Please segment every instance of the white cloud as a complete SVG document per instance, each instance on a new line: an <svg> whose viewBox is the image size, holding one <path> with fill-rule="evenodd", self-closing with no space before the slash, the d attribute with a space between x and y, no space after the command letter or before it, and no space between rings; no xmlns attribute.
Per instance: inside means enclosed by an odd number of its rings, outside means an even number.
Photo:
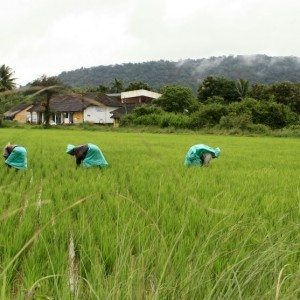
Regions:
<svg viewBox="0 0 300 300"><path fill-rule="evenodd" d="M31 80L42 74L54 75L66 70L103 64L144 61L159 59L169 59L173 60L235 54L250 54L265 53L271 55L293 55L300 56L300 42L297 37L300 26L300 1L296 0L190 0L84 0L12 0L1 3L0 18L0 64L5 63L15 70L21 84Z"/></svg>

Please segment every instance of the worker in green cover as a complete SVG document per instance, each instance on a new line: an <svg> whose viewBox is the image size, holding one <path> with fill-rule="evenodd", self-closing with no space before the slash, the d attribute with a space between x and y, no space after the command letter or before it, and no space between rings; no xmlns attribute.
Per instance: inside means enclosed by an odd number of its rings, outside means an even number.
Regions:
<svg viewBox="0 0 300 300"><path fill-rule="evenodd" d="M15 145L8 143L5 147L3 152L3 156L5 160L5 164L6 164L8 168L14 168L18 170L22 170L27 169L27 152L25 148L23 146Z"/></svg>
<svg viewBox="0 0 300 300"><path fill-rule="evenodd" d="M88 144L76 146L69 144L67 146L66 153L71 154L69 155L75 156L76 160L76 165L78 168L82 162L84 167L88 167L97 166L102 168L108 166L108 163L99 147L93 144L89 143Z"/></svg>
<svg viewBox="0 0 300 300"><path fill-rule="evenodd" d="M217 158L220 156L220 152L221 152L220 148L213 148L207 145L203 144L198 144L193 146L188 150L188 151L185 158L184 164L187 166L201 166L208 167L210 163L210 162L213 158Z"/></svg>

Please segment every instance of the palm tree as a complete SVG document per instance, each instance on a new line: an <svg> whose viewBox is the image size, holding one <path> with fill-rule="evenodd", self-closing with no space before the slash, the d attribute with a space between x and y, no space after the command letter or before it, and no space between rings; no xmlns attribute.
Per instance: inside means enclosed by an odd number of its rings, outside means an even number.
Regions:
<svg viewBox="0 0 300 300"><path fill-rule="evenodd" d="M13 72L10 67L9 67L4 64L0 67L0 92L1 92L14 89L16 86L15 82L15 78L12 78Z"/></svg>
<svg viewBox="0 0 300 300"><path fill-rule="evenodd" d="M52 86L42 87L36 86L32 87L30 91L35 92L29 96L29 98L33 98L40 95L45 99L41 102L41 104L44 108L45 120L45 127L48 127L50 122L50 117L51 113L50 106L50 101L54 95L55 95L66 90L66 86L54 85Z"/></svg>
<svg viewBox="0 0 300 300"><path fill-rule="evenodd" d="M122 93L120 92L124 91L124 84L122 80L119 80L115 78L113 84L112 82L111 92L114 93Z"/></svg>
<svg viewBox="0 0 300 300"><path fill-rule="evenodd" d="M236 82L236 90L239 95L239 97L241 100L247 96L249 92L250 88L250 84L248 80L240 79Z"/></svg>

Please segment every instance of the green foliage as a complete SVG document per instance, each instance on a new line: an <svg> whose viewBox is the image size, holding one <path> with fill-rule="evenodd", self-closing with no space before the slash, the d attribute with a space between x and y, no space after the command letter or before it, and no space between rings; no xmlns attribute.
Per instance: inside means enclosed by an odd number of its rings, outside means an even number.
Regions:
<svg viewBox="0 0 300 300"><path fill-rule="evenodd" d="M115 78L112 84L111 85L110 92L113 93L120 93L124 91L125 90L124 86L124 82L123 81L116 78Z"/></svg>
<svg viewBox="0 0 300 300"><path fill-rule="evenodd" d="M29 85L31 86L46 87L54 86L56 85L63 86L64 84L58 77L54 76L50 76L50 77L46 75L43 75L37 79L33 80Z"/></svg>
<svg viewBox="0 0 300 300"><path fill-rule="evenodd" d="M3 64L4 65L0 66L0 92L4 92L5 91L14 89L16 86L15 82L15 78L12 78L13 74L14 73L10 67Z"/></svg>
<svg viewBox="0 0 300 300"><path fill-rule="evenodd" d="M234 81L226 78L224 77L218 77L210 76L206 78L205 78L201 84L199 85L198 92L198 98L201 102L205 103L210 99L213 97L222 97L226 103L234 102L239 100L239 95Z"/></svg>
<svg viewBox="0 0 300 300"><path fill-rule="evenodd" d="M0 115L7 111L14 106L15 106L23 102L24 102L28 101L26 97L24 95L20 94L13 94L5 96L0 94Z"/></svg>
<svg viewBox="0 0 300 300"><path fill-rule="evenodd" d="M133 114L127 115L122 118L120 122L121 126L132 126L136 125L153 126L157 126L163 128L169 127L178 128L190 128L190 119L187 115L181 114L170 113L159 110L158 108L153 107L147 110L141 109L136 110Z"/></svg>
<svg viewBox="0 0 300 300"><path fill-rule="evenodd" d="M236 83L236 89L240 99L242 100L244 98L249 94L250 86L250 82L247 80L243 79L239 79Z"/></svg>
<svg viewBox="0 0 300 300"><path fill-rule="evenodd" d="M236 114L238 113L229 113L228 115L224 116L221 117L219 123L221 128L230 129L238 128L239 129L244 130L248 129L251 125L253 125L252 119L252 115L248 113Z"/></svg>
<svg viewBox="0 0 300 300"><path fill-rule="evenodd" d="M272 84L269 88L269 93L273 98L276 102L281 103L285 105L288 105L291 109L299 114L300 114L300 85L289 82L279 82Z"/></svg>
<svg viewBox="0 0 300 300"><path fill-rule="evenodd" d="M163 110L161 108L154 105L140 105L135 108L133 112L134 112L134 115L139 116L153 114L162 114L163 112Z"/></svg>
<svg viewBox="0 0 300 300"><path fill-rule="evenodd" d="M127 91L138 90L142 89L151 91L152 90L150 86L146 83L141 81L133 81L135 82L130 82L129 84L125 90Z"/></svg>
<svg viewBox="0 0 300 300"><path fill-rule="evenodd" d="M203 79L209 76L224 76L236 80L243 78L248 80L253 83L270 83L287 80L293 82L299 82L299 76L300 65L298 57L272 57L264 55L257 55L255 56L229 56L213 57L206 59L189 59L177 62L165 61L161 60L141 63L128 63L116 65L91 67L92 68L83 68L72 71L61 73L59 76L66 84L78 87L94 87L100 84L108 86L115 78L121 79L126 85L137 80L148 83L153 88L157 90L162 86L176 84L174 85L190 86L196 94L199 84L199 80ZM251 97L257 98L252 95Z"/></svg>
<svg viewBox="0 0 300 300"><path fill-rule="evenodd" d="M249 93L249 97L252 98L262 100L268 100L270 97L269 93L269 89L268 85L257 83L252 85L250 90Z"/></svg>
<svg viewBox="0 0 300 300"><path fill-rule="evenodd" d="M268 126L272 128L281 128L292 124L296 124L299 120L299 116L291 111L291 110L288 106L278 103L270 101L259 101L249 98L247 98L242 101L238 103L233 103L228 106L229 112L232 112L237 115L242 114L246 114L250 115L252 120L254 124L263 124Z"/></svg>
<svg viewBox="0 0 300 300"><path fill-rule="evenodd" d="M187 87L175 86L168 86L163 89L163 93L162 96L154 101L152 102L159 106L163 109L168 112L182 113L185 112L189 113L193 110L194 110L197 104L196 105L196 100L194 97L191 89Z"/></svg>
<svg viewBox="0 0 300 300"><path fill-rule="evenodd" d="M228 111L228 106L217 103L211 103L213 104L202 105L199 110L192 114L191 117L191 123L194 129L195 128L210 127L218 124L220 120L223 116L227 115Z"/></svg>

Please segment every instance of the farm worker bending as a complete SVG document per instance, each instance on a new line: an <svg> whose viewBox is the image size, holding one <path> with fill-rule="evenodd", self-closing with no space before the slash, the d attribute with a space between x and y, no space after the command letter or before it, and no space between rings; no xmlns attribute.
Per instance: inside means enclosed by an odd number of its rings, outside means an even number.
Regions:
<svg viewBox="0 0 300 300"><path fill-rule="evenodd" d="M69 144L67 146L66 152L71 155L76 157L76 163L77 167L83 162L84 167L90 167L95 166L104 167L108 166L108 163L99 147L90 143L86 144L88 145L82 145L76 146Z"/></svg>
<svg viewBox="0 0 300 300"><path fill-rule="evenodd" d="M187 166L203 166L207 167L209 164L212 158L217 158L220 156L220 152L221 152L219 148L213 148L209 146L202 144L199 144L192 146L188 151L186 155L184 164Z"/></svg>
<svg viewBox="0 0 300 300"><path fill-rule="evenodd" d="M25 148L21 146L15 145L11 145L9 142L5 147L4 149L3 156L5 160L5 164L10 168L12 167L18 169L27 169L27 152Z"/></svg>

